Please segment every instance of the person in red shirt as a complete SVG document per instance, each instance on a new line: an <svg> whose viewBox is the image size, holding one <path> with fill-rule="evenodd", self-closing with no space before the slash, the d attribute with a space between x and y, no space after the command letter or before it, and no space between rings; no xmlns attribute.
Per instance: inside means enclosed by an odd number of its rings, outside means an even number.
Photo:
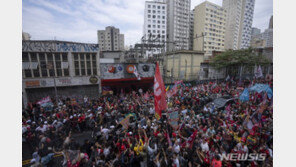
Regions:
<svg viewBox="0 0 296 167"><path fill-rule="evenodd" d="M222 161L220 159L219 155L215 155L215 156L211 163L211 167L222 167Z"/></svg>

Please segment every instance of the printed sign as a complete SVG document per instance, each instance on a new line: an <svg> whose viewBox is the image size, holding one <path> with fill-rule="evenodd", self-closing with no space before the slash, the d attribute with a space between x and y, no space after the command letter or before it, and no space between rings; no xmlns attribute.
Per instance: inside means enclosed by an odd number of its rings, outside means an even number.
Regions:
<svg viewBox="0 0 296 167"><path fill-rule="evenodd" d="M39 87L40 85L40 81L39 80L36 80L32 81L26 81L25 83L26 87Z"/></svg>
<svg viewBox="0 0 296 167"><path fill-rule="evenodd" d="M93 77L90 77L89 81L91 82L89 83L96 84L98 82L98 78L96 76L92 76Z"/></svg>
<svg viewBox="0 0 296 167"><path fill-rule="evenodd" d="M170 125L175 129L179 128L178 127L178 123L179 117L178 111L170 111L172 112L168 112L168 120Z"/></svg>

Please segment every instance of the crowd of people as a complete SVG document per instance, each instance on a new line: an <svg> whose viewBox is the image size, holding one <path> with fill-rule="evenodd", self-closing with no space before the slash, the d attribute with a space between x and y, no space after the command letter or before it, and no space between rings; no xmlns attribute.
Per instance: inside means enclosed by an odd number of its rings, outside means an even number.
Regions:
<svg viewBox="0 0 296 167"><path fill-rule="evenodd" d="M114 167L160 167L164 166L183 167L203 166L220 167L273 166L273 110L272 99L267 98L266 93L250 92L250 100L242 103L238 98L243 88L258 83L269 84L272 89L272 82L263 79L249 82L229 81L211 82L190 86L178 85L178 92L171 97L167 98L168 108L159 120L155 118L153 90L144 91L140 90L116 95L107 95L94 99L84 98L82 103L72 102L75 100L68 98L62 98L57 101L53 101L54 106L52 110L48 110L35 104L23 110L22 123L22 131L23 143L29 144L32 154L31 166L58 166L54 160L55 155L62 155L60 165L70 167L95 167L99 166ZM265 155L264 161L254 160L250 161L232 160L225 160L222 156L233 152L237 155L252 153ZM220 97L227 96L233 98L232 103L227 103L223 109L218 109L214 103L209 103L213 94ZM167 112L178 111L178 127L172 127ZM73 135L84 132L91 132L91 136L80 145ZM128 126L123 126L122 121L128 116L129 118Z"/></svg>

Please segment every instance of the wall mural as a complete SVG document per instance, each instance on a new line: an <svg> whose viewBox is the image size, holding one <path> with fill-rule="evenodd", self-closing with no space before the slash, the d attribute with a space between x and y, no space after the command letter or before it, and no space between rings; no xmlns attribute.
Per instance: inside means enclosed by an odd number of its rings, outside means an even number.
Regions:
<svg viewBox="0 0 296 167"><path fill-rule="evenodd" d="M22 41L22 51L42 52L85 52L98 52L99 48L98 44L90 44L76 43L64 42L46 41Z"/></svg>
<svg viewBox="0 0 296 167"><path fill-rule="evenodd" d="M131 78L135 78L135 75L133 74L129 74L126 70L127 66L131 64L115 64L111 63L109 64L101 64L100 66L102 77L102 79L116 79ZM155 64L151 64L148 63L144 64L132 64L137 66L137 69L141 77L145 77L143 78L149 77L153 77L155 72Z"/></svg>
<svg viewBox="0 0 296 167"><path fill-rule="evenodd" d="M119 79L124 78L124 69L123 64L101 64L100 67L101 72L102 76L102 79Z"/></svg>
<svg viewBox="0 0 296 167"><path fill-rule="evenodd" d="M155 72L155 64L149 64L145 63L147 64L138 64L138 70L141 77L153 77Z"/></svg>

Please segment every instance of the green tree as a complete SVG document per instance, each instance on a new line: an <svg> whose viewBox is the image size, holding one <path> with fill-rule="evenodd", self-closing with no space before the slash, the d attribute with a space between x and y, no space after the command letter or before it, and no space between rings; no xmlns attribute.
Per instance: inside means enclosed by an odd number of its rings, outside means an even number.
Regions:
<svg viewBox="0 0 296 167"><path fill-rule="evenodd" d="M251 48L247 48L249 49L233 50L228 50L214 57L210 60L210 65L219 70L224 69L226 69L226 74L230 74L236 76L238 73L241 77L242 71L243 73L243 68L251 68L255 66L256 65L266 65L270 63L268 59L261 54L256 54L255 50Z"/></svg>

